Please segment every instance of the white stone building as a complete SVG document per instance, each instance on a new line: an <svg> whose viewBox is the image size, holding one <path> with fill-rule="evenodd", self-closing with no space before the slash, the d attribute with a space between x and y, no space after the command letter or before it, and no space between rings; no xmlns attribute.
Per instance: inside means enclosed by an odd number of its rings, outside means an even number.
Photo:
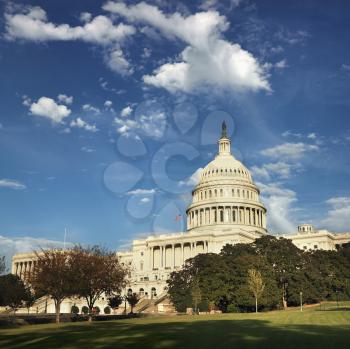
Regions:
<svg viewBox="0 0 350 349"><path fill-rule="evenodd" d="M266 223L266 209L259 197L260 191L253 181L250 173L246 167L231 154L230 141L226 134L226 126L223 122L222 135L218 142L218 155L202 170L199 184L192 190L192 201L187 210L187 232L158 235L153 235L141 240L134 240L130 251L117 253L122 263L131 269L129 280L129 286L123 292L136 292L143 298L136 310L141 311L165 311L170 308L169 304L166 299L166 280L172 271L180 269L187 259L201 253L219 253L225 244L248 243L267 234ZM350 241L350 233L337 234L324 230L315 230L309 223L298 226L298 232L284 237L291 239L298 248L306 250L315 249L333 250L339 245ZM22 275L23 268L31 268L35 254L14 255L12 273ZM66 301L68 310L74 301L78 306L84 303L78 303L76 299ZM106 299L101 299L98 304L102 310L106 304Z"/></svg>

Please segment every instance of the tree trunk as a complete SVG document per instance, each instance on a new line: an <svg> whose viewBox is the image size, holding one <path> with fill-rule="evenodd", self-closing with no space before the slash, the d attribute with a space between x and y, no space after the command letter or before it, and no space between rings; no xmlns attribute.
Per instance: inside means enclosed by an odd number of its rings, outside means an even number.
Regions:
<svg viewBox="0 0 350 349"><path fill-rule="evenodd" d="M60 323L60 312L61 302L59 301L54 302L57 304L55 304L56 308L56 322L57 324Z"/></svg>
<svg viewBox="0 0 350 349"><path fill-rule="evenodd" d="M93 307L89 307L89 311L88 322L91 323L92 321L92 315Z"/></svg>
<svg viewBox="0 0 350 349"><path fill-rule="evenodd" d="M282 301L284 310L286 310L288 306L287 307L287 302L283 294Z"/></svg>
<svg viewBox="0 0 350 349"><path fill-rule="evenodd" d="M255 305L256 313L258 313L258 300L256 296L255 301Z"/></svg>

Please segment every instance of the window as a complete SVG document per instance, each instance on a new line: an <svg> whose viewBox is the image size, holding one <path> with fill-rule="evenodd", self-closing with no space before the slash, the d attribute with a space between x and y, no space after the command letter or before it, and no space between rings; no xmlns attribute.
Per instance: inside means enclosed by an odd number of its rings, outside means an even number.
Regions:
<svg viewBox="0 0 350 349"><path fill-rule="evenodd" d="M307 246L303 246L303 249L306 250L307 250Z"/></svg>
<svg viewBox="0 0 350 349"><path fill-rule="evenodd" d="M224 220L224 214L223 210L220 210L220 222L223 222Z"/></svg>
<svg viewBox="0 0 350 349"><path fill-rule="evenodd" d="M140 270L143 271L143 262L141 262L140 265Z"/></svg>
<svg viewBox="0 0 350 349"><path fill-rule="evenodd" d="M314 249L317 249L318 247L318 245L314 245Z"/></svg>
<svg viewBox="0 0 350 349"><path fill-rule="evenodd" d="M144 254L144 252L141 252L141 256L145 255Z"/></svg>

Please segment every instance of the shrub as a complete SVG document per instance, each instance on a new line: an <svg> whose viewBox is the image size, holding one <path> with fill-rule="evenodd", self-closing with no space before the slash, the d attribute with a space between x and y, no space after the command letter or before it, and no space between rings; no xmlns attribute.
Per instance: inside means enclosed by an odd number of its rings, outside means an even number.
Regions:
<svg viewBox="0 0 350 349"><path fill-rule="evenodd" d="M93 314L94 314L98 315L100 312L100 308L97 306L95 306L92 310Z"/></svg>
<svg viewBox="0 0 350 349"><path fill-rule="evenodd" d="M83 306L81 310L83 314L87 315L89 311L88 307L87 306Z"/></svg>
<svg viewBox="0 0 350 349"><path fill-rule="evenodd" d="M75 305L74 304L71 308L71 314L75 314L75 315L79 314L79 308Z"/></svg>
<svg viewBox="0 0 350 349"><path fill-rule="evenodd" d="M236 308L238 307L234 304L229 304L227 307L227 313L237 313L239 312L239 308Z"/></svg>
<svg viewBox="0 0 350 349"><path fill-rule="evenodd" d="M104 313L106 314L110 314L111 312L111 308L107 306L104 308Z"/></svg>

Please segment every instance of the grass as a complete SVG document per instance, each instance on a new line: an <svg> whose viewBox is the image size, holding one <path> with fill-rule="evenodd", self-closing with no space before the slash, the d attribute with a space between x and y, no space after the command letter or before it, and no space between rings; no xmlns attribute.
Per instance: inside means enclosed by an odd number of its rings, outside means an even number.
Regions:
<svg viewBox="0 0 350 349"><path fill-rule="evenodd" d="M309 308L300 313L298 309L255 314L226 314L191 316L163 316L122 320L90 323L66 323L58 325L52 324L25 326L14 329L6 329L0 330L0 348L12 349L16 348L43 348L47 349L60 348L65 349L88 348L142 348L207 349L225 349L229 348L246 349L255 348L264 349L289 349L317 348L338 349L349 348L350 342L350 303L342 303L339 308L328 305L324 311L317 307Z"/></svg>

